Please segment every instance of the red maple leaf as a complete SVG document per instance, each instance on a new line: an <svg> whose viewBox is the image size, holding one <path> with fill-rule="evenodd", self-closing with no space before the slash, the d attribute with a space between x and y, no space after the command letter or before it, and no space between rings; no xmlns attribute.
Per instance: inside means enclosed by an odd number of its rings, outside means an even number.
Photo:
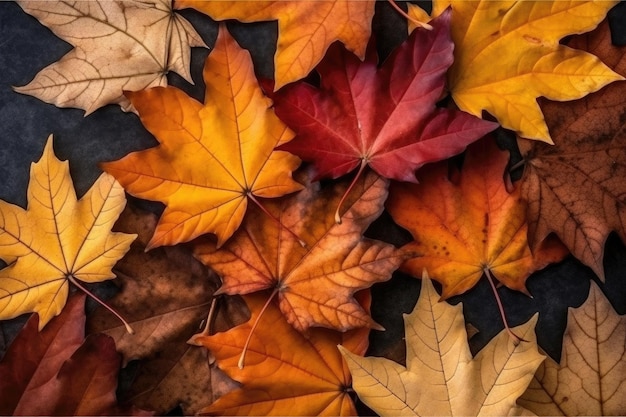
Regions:
<svg viewBox="0 0 626 417"><path fill-rule="evenodd" d="M453 62L453 45L450 35L450 11L432 21L433 31L418 29L378 68L376 52L371 44L364 63L338 43L334 44L317 68L322 81L319 89L303 82L288 85L273 95L277 115L297 133L296 139L279 147L315 164L317 178L329 177L334 179L360 167L361 172L367 165L382 176L401 181L416 182L415 170L427 163L445 159L463 151L466 146L497 127L495 123L484 121L461 111L436 107L436 102L441 99L444 91L447 70Z"/></svg>

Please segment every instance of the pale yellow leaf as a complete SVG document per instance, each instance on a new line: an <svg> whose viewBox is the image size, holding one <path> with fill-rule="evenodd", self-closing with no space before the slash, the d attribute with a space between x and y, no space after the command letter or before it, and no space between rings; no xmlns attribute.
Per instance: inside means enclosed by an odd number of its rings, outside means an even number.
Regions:
<svg viewBox="0 0 626 417"><path fill-rule="evenodd" d="M364 358L350 353L340 347L353 376L353 387L362 401L381 416L404 415L472 416L520 414L525 411L516 405L516 400L526 389L535 371L545 357L538 352L534 327L537 320L536 315L526 323L515 328L513 332L528 341L516 344L505 331L501 332L482 350L473 359L469 350L461 304L454 306L439 301L439 296L425 273L422 283L422 289L416 306L412 313L405 316L405 335L407 347L406 367L384 358Z"/></svg>
<svg viewBox="0 0 626 417"><path fill-rule="evenodd" d="M31 95L60 107L75 107L83 109L88 114L107 104L116 103L124 109L131 109L129 100L123 96L123 91L139 91L150 87L167 85L166 73L171 70L176 72L188 81L192 82L189 71L191 46L206 46L191 24L181 16L172 11L172 0L124 0L57 1L17 0L24 11L34 16L57 35L76 47L58 61L41 70L27 86L14 88L18 92Z"/></svg>

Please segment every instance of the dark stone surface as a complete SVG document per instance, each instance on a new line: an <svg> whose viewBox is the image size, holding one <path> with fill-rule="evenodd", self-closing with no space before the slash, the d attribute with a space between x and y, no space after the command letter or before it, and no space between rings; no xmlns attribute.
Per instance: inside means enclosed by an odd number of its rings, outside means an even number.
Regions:
<svg viewBox="0 0 626 417"><path fill-rule="evenodd" d="M123 113L117 106L107 106L85 118L82 110L57 108L31 97L14 93L11 87L27 84L41 68L57 60L72 48L12 2L0 2L0 139L0 199L25 206L30 163L39 159L48 134L54 134L56 154L62 159L69 159L73 180L81 196L100 174L98 162L118 159L129 152L154 146L157 142L142 126L136 115ZM558 359L566 320L567 308L580 305L586 298L590 280L595 279L594 274L576 260L570 258L533 275L527 282L534 299L504 288L499 289L511 325L521 324L539 310L540 316L537 330L540 346ZM387 329L387 332L372 332L370 354L380 355L402 347L403 328L402 315L411 311L419 294L419 281L397 272L390 282L374 285L373 317ZM480 331L470 342L475 353L502 328L494 297L487 282L483 279L478 286L462 296L454 297L451 302L463 302L466 318ZM272 76L277 24L272 22L251 24L228 22L228 28L243 47L250 48L257 75L268 78ZM626 310L626 250L618 238L612 235L607 243L605 261L607 280L601 286L617 310L623 315ZM384 2L378 2L374 24L378 51L384 56L406 37L406 23ZM197 47L193 52L192 74L196 85L190 85L174 73L169 76L170 82L201 101L204 94L201 70L208 51ZM406 242L407 233L391 223L389 216L385 215L368 230L368 235L398 244ZM188 10L182 13L192 21L208 45L213 45L217 32L217 24L201 14ZM614 41L626 43L626 7L622 4L611 13ZM0 346L17 328L18 319L3 325ZM507 143L505 133L502 140Z"/></svg>

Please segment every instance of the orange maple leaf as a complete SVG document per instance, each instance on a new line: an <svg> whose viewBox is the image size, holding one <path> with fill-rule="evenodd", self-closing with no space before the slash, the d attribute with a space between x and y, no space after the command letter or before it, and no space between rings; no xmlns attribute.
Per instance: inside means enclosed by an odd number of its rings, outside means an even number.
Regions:
<svg viewBox="0 0 626 417"><path fill-rule="evenodd" d="M356 415L356 410L347 390L351 384L350 374L337 348L338 343L356 355L363 355L367 349L369 329L363 328L341 333L328 329L317 328L311 329L305 334L300 333L287 323L275 303L271 303L264 312L258 327L252 334L247 350L246 365L240 370L238 363L245 341L258 319L268 294L255 294L244 297L251 311L250 321L227 331L210 336L200 334L193 337L189 343L206 346L215 357L219 368L242 384L241 388L228 393L209 406L200 411L201 414L228 415Z"/></svg>
<svg viewBox="0 0 626 417"><path fill-rule="evenodd" d="M348 0L316 1L241 1L234 2L195 0L176 0L176 9L192 7L208 15L215 20L235 19L246 22L278 20L278 40L275 58L275 72L276 88L305 77L321 60L329 46L335 41L339 40L351 51L363 60L371 32L371 21L374 14L375 1L371 0L354 1Z"/></svg>
<svg viewBox="0 0 626 417"><path fill-rule="evenodd" d="M456 182L448 177L449 168L447 163L432 165L421 170L420 184L397 183L392 186L387 204L388 210L397 223L411 232L415 240L404 247L420 253L422 257L408 260L401 269L419 278L424 268L428 270L429 275L443 284L442 299L460 294L472 288L487 271L509 288L527 293L524 283L531 273L563 258L568 253L559 241L548 240L543 248L532 255L527 240L526 207L520 197L519 187L508 193L503 176L508 160L508 153L500 151L493 140L486 138L468 148L461 174Z"/></svg>
<svg viewBox="0 0 626 417"><path fill-rule="evenodd" d="M274 290L281 310L296 329L304 330L312 326L330 327L340 330L366 326L373 327L378 326L353 298L354 292L390 278L392 273L410 254L384 242L362 238L363 231L381 214L387 193L387 181L370 172L356 183L345 204L346 210L341 224L335 223L334 212L327 207L336 207L347 186L345 183L320 191L318 185L311 185L304 190L282 201L268 201L265 208L282 223L282 227L258 209L251 210L242 227L225 246L219 249L211 242L203 242L194 249L195 255L223 278L223 284L217 293L246 294L270 288ZM307 245L302 247L297 238L287 230L295 232Z"/></svg>
<svg viewBox="0 0 626 417"><path fill-rule="evenodd" d="M223 244L240 225L246 211L248 199L256 201L255 197L277 197L302 189L301 185L292 179L291 173L300 163L298 158L284 151L274 151L275 147L290 140L293 134L276 116L271 108L271 101L264 96L255 78L249 53L239 47L226 30L221 25L215 47L207 59L204 69L206 88L205 104L199 103L175 87L157 88L126 94L140 114L142 122L161 143L157 147L130 154L120 160L102 164L103 169L114 176L129 193L141 198L160 201L167 205L147 249L163 245L173 245L209 232L217 234L219 245Z"/></svg>

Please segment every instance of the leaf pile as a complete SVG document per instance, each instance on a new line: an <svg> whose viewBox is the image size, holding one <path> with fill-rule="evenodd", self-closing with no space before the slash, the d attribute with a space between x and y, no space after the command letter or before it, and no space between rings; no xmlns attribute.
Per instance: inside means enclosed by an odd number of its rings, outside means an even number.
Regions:
<svg viewBox="0 0 626 417"><path fill-rule="evenodd" d="M18 0L20 6L74 48L18 90L60 107L77 107L89 114L110 103L134 112L159 144L100 164L104 172L82 198L76 195L68 163L57 160L50 135L40 160L31 165L26 209L0 200L0 310L1 321L34 312L10 346L0 326L0 415L143 415L171 413L221 415L354 415L361 411L357 398L379 415L597 415L626 413L625 323L593 283L585 305L569 311L559 363L542 355L535 332L537 313L525 323L509 329L498 285L527 294L526 282L537 271L572 254L604 280L604 246L611 231L626 241L625 83L626 50L612 45L606 15L617 1L530 1L434 0L432 16L409 4L409 25L418 27L380 63L374 39L385 35L374 22L375 1L294 1L96 0L87 2ZM404 319L406 365L384 358L366 357L371 330L385 331L369 308L397 269L423 280L416 306ZM505 328L473 356L470 351L462 303L453 306L446 300L472 290L484 276L490 282ZM225 24L209 20L273 21L277 30L273 80L257 80L252 54L241 48ZM191 84L191 47L203 47L207 28L218 30L202 69L202 101L166 81L171 70ZM125 193L162 204L148 212L126 204ZM380 232L393 221L413 237L400 248L398 234ZM525 170L519 182L510 181L516 145ZM505 128L517 135L503 152L493 138L506 136ZM104 305L85 314L85 297L79 291ZM177 10L196 9L192 25ZM429 277L442 285L440 296ZM96 284L116 277L115 285Z"/></svg>

